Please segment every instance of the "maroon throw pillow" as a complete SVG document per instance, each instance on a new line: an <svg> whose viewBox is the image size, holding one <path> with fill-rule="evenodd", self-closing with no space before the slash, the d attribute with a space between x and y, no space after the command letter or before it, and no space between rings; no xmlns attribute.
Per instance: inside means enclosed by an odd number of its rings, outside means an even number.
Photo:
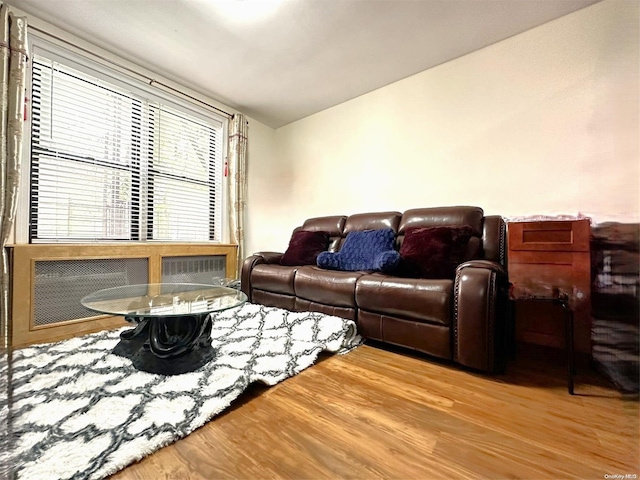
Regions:
<svg viewBox="0 0 640 480"><path fill-rule="evenodd" d="M470 226L454 227L439 226L437 227L416 227L407 229L400 251L401 263L400 271L403 276L418 278L453 279L455 275L455 269L464 260L467 253L467 245L474 232Z"/></svg>
<svg viewBox="0 0 640 480"><path fill-rule="evenodd" d="M327 250L329 243L329 233L321 231L310 231L300 230L293 233L288 248L281 258L280 263L282 265L290 266L315 265L318 254Z"/></svg>

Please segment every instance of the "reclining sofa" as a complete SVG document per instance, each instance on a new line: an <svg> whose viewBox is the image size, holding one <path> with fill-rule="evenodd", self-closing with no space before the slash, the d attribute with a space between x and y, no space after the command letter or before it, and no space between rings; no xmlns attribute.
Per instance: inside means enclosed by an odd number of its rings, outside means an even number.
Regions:
<svg viewBox="0 0 640 480"><path fill-rule="evenodd" d="M393 231L393 248L402 255L405 237L419 238L416 233L433 232L438 227L453 229L464 227L471 234L454 256L452 250L443 250L450 255L440 260L455 261L450 272L439 274L438 270L427 272L425 279L412 270L408 275L400 266L382 271L345 271L336 269L334 261L329 268L318 267L316 256L300 265L292 265L283 261L283 253L258 252L245 259L241 275L241 288L251 302L296 311L314 311L354 320L361 335L366 338L408 348L482 372L500 372L504 365L508 328L508 282L506 264L506 237L504 220L499 216L485 216L481 208L468 206L411 209L404 212L379 212L311 218L294 230L290 247L297 232L326 232L328 242L326 249L329 253L320 253L319 258L330 257L339 253L350 233L384 229Z"/></svg>

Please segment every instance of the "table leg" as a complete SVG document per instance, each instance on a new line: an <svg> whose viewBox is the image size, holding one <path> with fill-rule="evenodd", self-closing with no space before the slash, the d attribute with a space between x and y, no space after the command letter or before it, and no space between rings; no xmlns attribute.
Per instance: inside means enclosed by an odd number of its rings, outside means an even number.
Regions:
<svg viewBox="0 0 640 480"><path fill-rule="evenodd" d="M195 315L176 317L169 316L156 318L150 323L149 340L149 347L151 351L156 357L164 359L175 358L191 351L195 347L207 324L210 320L207 313L203 315Z"/></svg>
<svg viewBox="0 0 640 480"><path fill-rule="evenodd" d="M561 304L564 310L565 324L565 337L567 356L568 391L570 395L574 395L574 375L576 371L575 367L574 342L574 323L573 312L567 301L560 301Z"/></svg>
<svg viewBox="0 0 640 480"><path fill-rule="evenodd" d="M135 337L140 334L147 328L148 318L126 317L125 316L125 320L136 325L134 328L121 332L120 338L125 340L129 340Z"/></svg>
<svg viewBox="0 0 640 480"><path fill-rule="evenodd" d="M196 370L210 361L215 357L215 352L211 345L211 320L208 314L196 314L188 316L169 316L163 317L135 319L138 323L136 328L122 332L120 341L114 349L113 353L130 359L136 369L148 372L169 375L176 375Z"/></svg>

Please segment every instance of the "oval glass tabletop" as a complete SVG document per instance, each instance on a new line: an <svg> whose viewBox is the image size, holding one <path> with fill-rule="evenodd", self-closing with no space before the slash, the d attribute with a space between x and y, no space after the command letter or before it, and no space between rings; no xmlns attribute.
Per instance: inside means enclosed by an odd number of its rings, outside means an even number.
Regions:
<svg viewBox="0 0 640 480"><path fill-rule="evenodd" d="M202 284L178 283L161 283L153 284L128 285L100 290L86 296L81 300L81 304L86 308L99 313L144 318L199 314L204 314L240 306L247 301L247 297L242 291L222 286Z"/></svg>

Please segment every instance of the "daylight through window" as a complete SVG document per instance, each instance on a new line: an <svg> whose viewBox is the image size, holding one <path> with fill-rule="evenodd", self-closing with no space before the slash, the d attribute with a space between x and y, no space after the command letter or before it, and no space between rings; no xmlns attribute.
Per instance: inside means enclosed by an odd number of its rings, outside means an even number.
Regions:
<svg viewBox="0 0 640 480"><path fill-rule="evenodd" d="M108 81L41 54L32 56L32 100L30 241L140 241L151 240L188 242L220 240L223 134L222 121L214 117L209 122L201 115L193 114L157 99Z"/></svg>

